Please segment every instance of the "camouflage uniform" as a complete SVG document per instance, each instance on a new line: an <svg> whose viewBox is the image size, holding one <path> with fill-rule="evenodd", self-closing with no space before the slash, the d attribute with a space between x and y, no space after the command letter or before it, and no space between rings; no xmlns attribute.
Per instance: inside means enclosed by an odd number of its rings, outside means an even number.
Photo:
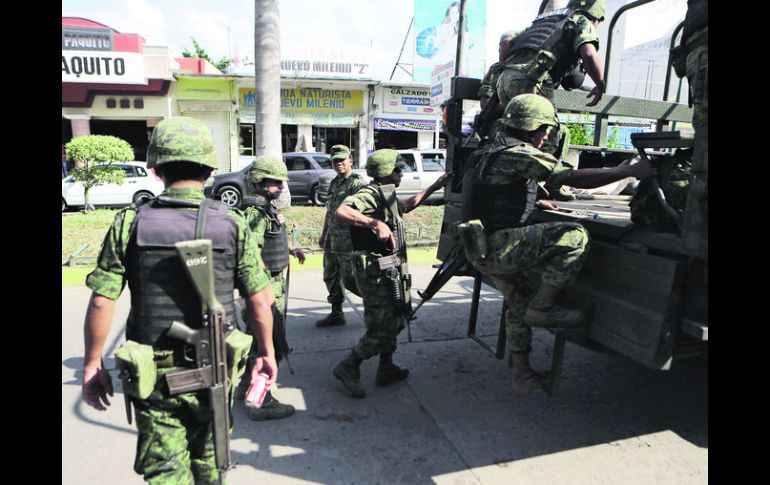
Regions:
<svg viewBox="0 0 770 485"><path fill-rule="evenodd" d="M395 308L390 283L383 276L375 259L386 255L365 251L353 251L351 258L353 265L353 273L364 303L364 319L367 331L352 349L361 359L367 359L382 352L394 353L397 346L397 335L406 325L405 316ZM359 190L356 194L346 197L341 203L350 206L367 216L386 223L390 222L390 212L386 201L382 196L376 183L372 183ZM402 206L399 201L399 217L402 212Z"/></svg>
<svg viewBox="0 0 770 485"><path fill-rule="evenodd" d="M354 287L355 281L349 281L353 278L350 260L350 254L353 249L350 237L350 231L348 226L337 224L334 219L334 213L345 198L355 193L366 184L360 176L351 172L346 178L339 174L331 181L328 191L328 198L326 203L327 235L324 245L323 270L323 278L328 291L327 301L332 304L341 304L344 300L344 292L343 287L348 288Z"/></svg>
<svg viewBox="0 0 770 485"><path fill-rule="evenodd" d="M138 441L134 470L151 483L164 484L217 483L219 476L214 457L208 394L206 390L169 396L161 377L167 373L184 369L174 365L173 360L180 362L181 358L175 358L166 350L155 350L159 378L153 392L146 400L131 398L135 409ZM99 295L116 301L126 284L126 253L131 235L132 224L137 214L136 206L132 205L118 212L105 237L95 269L86 279L86 285ZM258 248L240 211L231 209L228 214L237 225L236 260L233 276L241 296L247 297L264 289L269 284L269 274L257 267ZM161 194L170 198L200 202L205 198L200 190L189 188L169 188Z"/></svg>
<svg viewBox="0 0 770 485"><path fill-rule="evenodd" d="M687 47L686 74L690 88L693 110L693 126L695 133L692 175L689 188L689 193L685 216L685 243L687 248L701 258L707 258L708 254L708 24L702 27L703 19L699 22L691 17L697 12L707 20L708 2L701 0L689 0L683 39ZM696 9L703 9L699 13Z"/></svg>
<svg viewBox="0 0 770 485"><path fill-rule="evenodd" d="M529 93L538 94L545 97L553 103L554 99L554 88L562 79L552 79L550 72L546 76L543 82L535 83L527 78L526 71L537 55L537 51L530 49L522 49L514 52L506 59L504 68L497 81L497 90L501 103L505 106L514 97L520 94ZM572 14L569 18L577 27L574 37L570 39L565 36L559 41L551 52L558 58L565 53L570 56L568 64L572 64L579 59L578 49L585 43L595 43L598 50L598 34L591 20L580 12ZM569 145L569 131L559 123L556 129L543 146L541 150L552 155L558 159L564 159Z"/></svg>
<svg viewBox="0 0 770 485"><path fill-rule="evenodd" d="M540 270L543 283L562 288L581 268L584 253L588 240L588 234L580 224L574 223L556 222L521 226L492 214L485 214L482 218L487 228L479 237L483 238L483 244L469 244L465 238L459 238L469 260L477 270L490 278L501 292L508 307L505 317L508 342L513 352L529 352L531 348L531 327L524 322L524 316L534 293L524 273L530 270ZM544 182L553 190L558 190L573 168L563 161L558 160L527 143L522 143L490 156L481 168L478 182L487 187L490 192L498 187L504 187L492 197L503 197L513 199L520 194L510 192L528 181ZM512 113L514 118L520 117L522 113L511 112L512 103L507 106L502 123L509 123ZM542 119L526 127L526 131L533 130L554 113L552 107ZM470 224L481 224L472 220Z"/></svg>

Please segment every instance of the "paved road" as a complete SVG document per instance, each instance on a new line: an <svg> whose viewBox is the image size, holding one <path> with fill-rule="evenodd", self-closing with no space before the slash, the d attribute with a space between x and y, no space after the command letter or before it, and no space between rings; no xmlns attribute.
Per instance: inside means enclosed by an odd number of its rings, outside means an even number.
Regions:
<svg viewBox="0 0 770 485"><path fill-rule="evenodd" d="M672 372L651 371L623 358L598 354L567 343L559 395L551 398L543 394L518 399L510 394L510 369L466 336L472 282L471 278L455 278L424 307L412 325L413 343L401 332L396 362L411 369L409 380L383 389L374 385L376 360L362 365L362 379L368 395L364 400L350 400L330 370L343 357L364 331L361 299L351 295L345 307L347 326L318 330L312 323L328 311L320 270L293 272L288 325L295 376L281 366L279 398L296 406L298 414L283 421L251 422L241 403L234 408L233 458L241 464L227 476L230 485L318 483L445 484L706 484L708 479L708 370L698 361L675 362ZM103 413L86 406L80 397L82 357L82 323L90 291L83 287L62 288L62 483L67 485L138 484L143 480L132 471L136 432L126 421L119 379L112 371L116 392L110 408ZM484 286L477 332L494 345L501 306L499 295ZM122 341L129 300L127 291L120 297L107 349L106 367L114 368L113 353ZM534 331L534 366L548 368L554 339L547 331ZM427 265L412 267L415 289L424 289L434 270Z"/></svg>

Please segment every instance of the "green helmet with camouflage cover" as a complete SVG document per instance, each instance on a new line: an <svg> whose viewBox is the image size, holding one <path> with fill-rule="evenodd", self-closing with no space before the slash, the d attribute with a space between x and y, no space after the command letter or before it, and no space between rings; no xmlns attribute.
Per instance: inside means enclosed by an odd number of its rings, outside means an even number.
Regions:
<svg viewBox="0 0 770 485"><path fill-rule="evenodd" d="M375 179L390 176L395 168L401 168L407 165L404 160L398 152L392 149L381 149L375 151L367 158L366 169L367 175Z"/></svg>
<svg viewBox="0 0 770 485"><path fill-rule="evenodd" d="M154 168L170 162L193 162L214 169L218 168L216 151L211 133L204 123L197 119L188 117L174 117L160 121L153 130L150 140L147 153L147 168Z"/></svg>
<svg viewBox="0 0 770 485"><path fill-rule="evenodd" d="M521 94L513 98L506 107L500 123L511 128L517 129L528 132L536 130L542 125L557 126L555 119L555 109L549 100L542 96L534 94Z"/></svg>
<svg viewBox="0 0 770 485"><path fill-rule="evenodd" d="M567 6L570 9L585 12L592 17L600 21L604 21L605 5L605 0L570 0Z"/></svg>
<svg viewBox="0 0 770 485"><path fill-rule="evenodd" d="M247 178L249 182L258 183L265 179L288 181L288 174L286 165L281 156L264 155L256 158L249 169Z"/></svg>

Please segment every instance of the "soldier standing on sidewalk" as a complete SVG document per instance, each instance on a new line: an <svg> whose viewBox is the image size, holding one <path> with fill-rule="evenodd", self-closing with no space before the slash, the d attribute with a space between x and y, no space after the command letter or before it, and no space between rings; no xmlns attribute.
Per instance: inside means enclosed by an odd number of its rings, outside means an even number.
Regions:
<svg viewBox="0 0 770 485"><path fill-rule="evenodd" d="M324 250L323 263L323 278L328 291L327 301L332 305L331 313L315 323L317 327L326 327L346 324L342 307L344 300L344 288L355 289L355 280L352 273L350 255L353 249L348 226L337 223L334 219L334 213L346 197L355 193L366 184L362 177L352 171L352 160L349 147L343 145L334 145L331 149L331 156L334 169L338 175L332 180L329 186L323 230L318 244Z"/></svg>

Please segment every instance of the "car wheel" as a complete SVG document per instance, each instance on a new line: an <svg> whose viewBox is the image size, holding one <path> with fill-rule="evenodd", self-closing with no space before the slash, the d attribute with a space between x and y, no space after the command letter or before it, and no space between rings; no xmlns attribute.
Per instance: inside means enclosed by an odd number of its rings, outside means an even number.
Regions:
<svg viewBox="0 0 770 485"><path fill-rule="evenodd" d="M132 200L134 204L138 204L142 201L146 199L150 199L154 196L151 192L145 191L139 191L134 194Z"/></svg>
<svg viewBox="0 0 770 485"><path fill-rule="evenodd" d="M68 209L68 207L65 200L63 198L61 199L62 209L61 207L62 212L66 212Z"/></svg>
<svg viewBox="0 0 770 485"><path fill-rule="evenodd" d="M318 191L318 186L316 185L311 189L309 197L310 204L316 206L323 206L324 204L320 199L320 197Z"/></svg>
<svg viewBox="0 0 770 485"><path fill-rule="evenodd" d="M219 199L224 203L230 207L235 208L239 207L241 203L241 195L240 190L235 187L231 186L226 186L219 190Z"/></svg>

